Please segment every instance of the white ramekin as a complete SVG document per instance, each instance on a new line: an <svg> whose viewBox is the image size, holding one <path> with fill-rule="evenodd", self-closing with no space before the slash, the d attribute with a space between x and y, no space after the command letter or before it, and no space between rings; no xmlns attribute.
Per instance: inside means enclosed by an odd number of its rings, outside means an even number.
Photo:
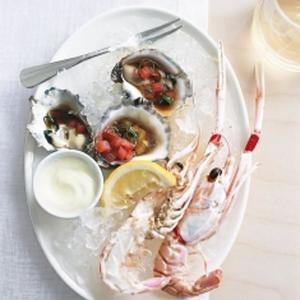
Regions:
<svg viewBox="0 0 300 300"><path fill-rule="evenodd" d="M75 150L59 150L49 155L42 160L37 167L35 171L33 182L33 190L36 200L41 207L50 214L57 217L62 218L68 219L77 217L81 215L85 211L93 207L97 204L100 199L103 189L104 182L103 181L103 176L102 172L100 168L94 160L89 156L83 152ZM39 193L37 187L39 183L39 177L44 168L52 161L58 158L67 157L74 157L79 158L86 163L94 174L95 179L97 188L94 200L86 207L76 213L72 212L66 212L54 210L49 206L47 204Z"/></svg>

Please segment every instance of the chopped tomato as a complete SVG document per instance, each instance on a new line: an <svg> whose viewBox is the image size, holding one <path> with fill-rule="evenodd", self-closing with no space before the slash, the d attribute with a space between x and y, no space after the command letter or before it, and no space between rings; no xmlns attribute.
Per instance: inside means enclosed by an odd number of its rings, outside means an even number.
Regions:
<svg viewBox="0 0 300 300"><path fill-rule="evenodd" d="M121 146L121 147L118 148L116 155L118 160L124 161L128 155L128 152L132 150L129 150Z"/></svg>
<svg viewBox="0 0 300 300"><path fill-rule="evenodd" d="M126 156L125 159L127 161L132 159L133 155L133 151L128 151Z"/></svg>
<svg viewBox="0 0 300 300"><path fill-rule="evenodd" d="M103 139L108 141L112 146L117 147L118 147L120 143L119 144L120 137L114 132L110 130L104 130L102 133L102 135Z"/></svg>
<svg viewBox="0 0 300 300"><path fill-rule="evenodd" d="M152 71L150 67L146 66L143 67L138 70L138 74L140 78L144 80L149 78L151 75Z"/></svg>
<svg viewBox="0 0 300 300"><path fill-rule="evenodd" d="M114 138L117 137L119 137L117 134L110 130L104 130L102 134L103 138L109 141Z"/></svg>
<svg viewBox="0 0 300 300"><path fill-rule="evenodd" d="M159 82L155 82L151 84L152 89L153 93L159 93L163 91L164 87L163 83Z"/></svg>
<svg viewBox="0 0 300 300"><path fill-rule="evenodd" d="M103 158L108 161L111 162L116 160L116 156L111 152L106 152L102 154Z"/></svg>
<svg viewBox="0 0 300 300"><path fill-rule="evenodd" d="M135 145L130 142L127 140L122 138L121 141L121 147L124 147L125 149L132 150L134 149Z"/></svg>
<svg viewBox="0 0 300 300"><path fill-rule="evenodd" d="M95 147L96 147L97 152L102 153L111 151L111 147L108 141L106 140L104 140L96 139Z"/></svg>
<svg viewBox="0 0 300 300"><path fill-rule="evenodd" d="M107 140L113 148L114 147L119 147L121 143L121 137L112 131L108 130L105 130L102 135L103 135L103 138Z"/></svg>
<svg viewBox="0 0 300 300"><path fill-rule="evenodd" d="M114 137L113 136L110 140L110 143L113 148L117 148L121 146L122 142L122 138L118 136Z"/></svg>
<svg viewBox="0 0 300 300"><path fill-rule="evenodd" d="M96 137L95 145L96 149L103 157L105 159L110 162L116 160L125 161L131 159L133 155L133 149L136 146L124 138L120 137L117 133L109 129L105 129L103 132Z"/></svg>
<svg viewBox="0 0 300 300"><path fill-rule="evenodd" d="M168 91L167 91L164 93L165 95L170 97L174 100L176 100L176 91L174 90L170 90Z"/></svg>
<svg viewBox="0 0 300 300"><path fill-rule="evenodd" d="M84 124L79 122L78 122L76 126L76 130L77 134L82 134L86 132L86 128Z"/></svg>
<svg viewBox="0 0 300 300"><path fill-rule="evenodd" d="M153 70L151 74L151 78L155 81L157 82L160 81L161 77L161 74L157 71Z"/></svg>

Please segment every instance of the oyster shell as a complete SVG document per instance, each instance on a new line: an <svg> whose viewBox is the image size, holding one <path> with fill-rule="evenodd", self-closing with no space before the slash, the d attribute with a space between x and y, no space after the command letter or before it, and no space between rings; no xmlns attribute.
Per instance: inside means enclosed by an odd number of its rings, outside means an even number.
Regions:
<svg viewBox="0 0 300 300"><path fill-rule="evenodd" d="M91 142L91 130L85 118L81 113L83 106L79 101L79 97L66 90L62 90L52 87L44 92L44 94L40 99L31 98L32 104L32 110L33 118L31 124L28 125L28 129L37 142L39 146L43 147L48 151L63 148L75 149L80 150L84 150L87 144Z"/></svg>
<svg viewBox="0 0 300 300"><path fill-rule="evenodd" d="M131 100L138 104L144 100L151 102L158 113L163 116L170 116L176 108L184 103L186 98L192 96L192 91L191 84L186 74L179 65L175 63L172 59L163 53L155 49L143 49L127 56L117 63L113 69L111 75L111 79L115 82L122 83L123 89ZM152 70L152 75L149 75L149 70Z"/></svg>
<svg viewBox="0 0 300 300"><path fill-rule="evenodd" d="M166 158L168 154L168 150L170 134L169 126L166 121L157 114L151 107L143 105L134 106L130 105L119 105L108 109L104 114L100 122L99 130L97 132L91 145L92 155L102 167L109 167L121 164L131 159L136 160L149 160L153 161ZM106 140L107 136L105 134L112 131L114 135L117 133L119 138L122 140L126 139L128 142L133 143L134 147L132 150L134 155L129 159L121 160L115 159L108 161L103 153L99 153L97 150L97 139ZM126 124L133 127L133 137L124 134L130 133L127 128L123 129Z"/></svg>

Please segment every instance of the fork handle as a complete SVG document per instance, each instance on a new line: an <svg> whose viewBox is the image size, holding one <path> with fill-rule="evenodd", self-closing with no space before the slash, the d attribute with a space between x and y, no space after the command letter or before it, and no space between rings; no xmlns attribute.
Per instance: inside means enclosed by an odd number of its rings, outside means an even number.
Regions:
<svg viewBox="0 0 300 300"><path fill-rule="evenodd" d="M109 47L106 47L99 50L78 56L67 59L57 61L36 66L23 69L20 73L20 81L26 88L30 88L35 86L53 77L60 71L65 69L69 69L74 66L82 62L92 58L98 56L111 52L113 50Z"/></svg>

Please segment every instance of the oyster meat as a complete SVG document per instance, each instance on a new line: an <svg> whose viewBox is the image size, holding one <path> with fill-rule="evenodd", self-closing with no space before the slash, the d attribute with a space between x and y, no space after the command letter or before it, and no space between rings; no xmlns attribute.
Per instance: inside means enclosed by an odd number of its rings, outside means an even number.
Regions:
<svg viewBox="0 0 300 300"><path fill-rule="evenodd" d="M49 151L62 148L67 148L71 149L84 150L87 145L91 142L91 131L85 117L81 113L83 107L79 101L79 97L66 90L62 90L52 87L44 92L44 96L39 99L31 98L32 106L33 120L27 127L39 145Z"/></svg>
<svg viewBox="0 0 300 300"><path fill-rule="evenodd" d="M145 100L153 105L154 109L161 115L165 117L170 116L176 107L183 104L186 98L192 96L192 89L186 73L170 58L156 49L143 49L125 57L118 62L112 70L111 77L113 81L122 83L124 91L128 94L128 97L136 103Z"/></svg>
<svg viewBox="0 0 300 300"><path fill-rule="evenodd" d="M110 108L102 117L99 128L95 136L92 147L93 155L102 167L106 167L118 165L130 160L158 160L166 158L168 153L169 137L169 127L166 121L164 120L150 107L142 105L135 106L129 105L118 105L120 106Z"/></svg>

